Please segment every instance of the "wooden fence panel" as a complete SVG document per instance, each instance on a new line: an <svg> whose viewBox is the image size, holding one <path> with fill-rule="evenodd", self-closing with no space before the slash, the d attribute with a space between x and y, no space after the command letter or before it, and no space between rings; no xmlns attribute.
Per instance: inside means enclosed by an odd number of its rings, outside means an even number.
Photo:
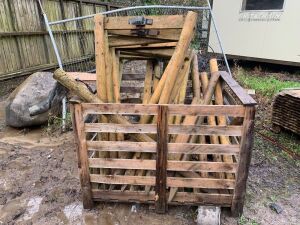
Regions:
<svg viewBox="0 0 300 225"><path fill-rule="evenodd" d="M0 80L3 80L29 74L37 71L53 69L57 67L57 61L45 26L43 17L37 0L0 0L0 62ZM85 59L94 55L94 41L93 26L94 28L93 18L80 21L72 22L51 26L54 32L54 37L63 61L67 65L71 63L75 64ZM76 17L105 11L112 5L109 3L103 3L91 0L43 0L42 4L49 21L53 21Z"/></svg>

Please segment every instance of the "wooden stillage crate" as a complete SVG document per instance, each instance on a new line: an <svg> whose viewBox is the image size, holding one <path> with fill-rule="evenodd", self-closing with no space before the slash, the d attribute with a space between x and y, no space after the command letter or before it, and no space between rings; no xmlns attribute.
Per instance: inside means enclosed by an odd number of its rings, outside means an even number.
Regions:
<svg viewBox="0 0 300 225"><path fill-rule="evenodd" d="M241 104L237 105L174 105L112 104L77 103L72 105L74 130L78 146L78 163L83 196L83 203L85 208L91 208L94 201L115 202L128 202L151 203L155 204L157 212L164 213L169 205L215 205L225 207L231 207L232 212L238 216L242 211L245 195L246 184L251 156L255 110L255 101L226 73L221 73L222 80L229 89L225 96L235 96ZM231 125L221 126L211 126L204 123L197 125L176 125L167 123L176 116L205 118L209 116L226 116ZM205 144L192 142L186 143L169 143L175 135L188 135L192 138L203 136L208 140L212 136L225 136L230 138L232 144L210 144L207 140ZM101 123L95 122L85 122L88 115L106 116L119 115L131 120L132 124ZM124 141L101 141L98 134L121 133L125 135ZM150 124L135 123L136 118L144 115L152 115L157 122ZM211 155L225 156L232 156L233 163L211 160ZM154 140L150 142L136 142L134 137L139 134L146 134ZM206 155L207 161L198 160L200 155ZM172 156L177 156L180 160L171 160ZM174 193L174 189L176 194L170 199L170 192ZM123 158L116 158L116 154L123 155ZM231 174L232 179L227 179L227 174ZM106 154L105 159L100 156Z"/></svg>

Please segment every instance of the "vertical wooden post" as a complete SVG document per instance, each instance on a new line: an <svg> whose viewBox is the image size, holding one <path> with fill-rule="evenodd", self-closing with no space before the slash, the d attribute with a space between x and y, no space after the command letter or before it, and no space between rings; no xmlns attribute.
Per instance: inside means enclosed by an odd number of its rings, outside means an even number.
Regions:
<svg viewBox="0 0 300 225"><path fill-rule="evenodd" d="M233 216L240 216L243 212L243 207L245 198L246 190L246 184L248 176L251 159L252 147L253 147L254 129L255 106L245 106L245 115L243 124L243 128L240 146L240 150L238 168L236 176L236 183L232 202L231 211Z"/></svg>
<svg viewBox="0 0 300 225"><path fill-rule="evenodd" d="M159 213L166 213L167 209L167 198L166 194L167 182L167 172L168 138L168 106L166 106L160 105L158 109L157 126L157 148L156 171L156 185L155 189L156 203L156 212Z"/></svg>
<svg viewBox="0 0 300 225"><path fill-rule="evenodd" d="M90 174L88 162L88 153L86 143L86 138L84 130L84 123L82 111L81 104L75 104L72 108L74 112L72 113L74 114L73 119L73 128L78 149L77 153L78 155L78 164L80 180L82 192L83 203L83 207L86 209L91 209L93 206L90 178Z"/></svg>

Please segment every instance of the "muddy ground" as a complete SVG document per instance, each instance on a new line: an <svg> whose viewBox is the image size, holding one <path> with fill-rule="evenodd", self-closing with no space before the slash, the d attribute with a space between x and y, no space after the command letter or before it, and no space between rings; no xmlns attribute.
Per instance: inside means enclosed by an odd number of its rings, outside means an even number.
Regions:
<svg viewBox="0 0 300 225"><path fill-rule="evenodd" d="M157 215L151 207L144 205L138 205L133 209L132 205L120 204L98 204L94 210L82 210L81 197L74 143L72 132L48 136L46 128L26 129L14 129L6 126L4 120L4 96L0 100L0 215L0 224L53 224L124 225L139 224L148 225L195 224L196 212L196 207L171 207L167 215ZM222 224L227 225L239 224L286 225L300 225L300 194L299 190L300 184L299 161L294 160L280 149L256 134L250 170L244 215L238 219L230 217L224 208L222 215ZM266 111L270 109L261 104L258 109L258 125L265 119ZM269 203L276 203L283 209L282 213L278 214L269 208ZM256 126L258 130L263 128Z"/></svg>

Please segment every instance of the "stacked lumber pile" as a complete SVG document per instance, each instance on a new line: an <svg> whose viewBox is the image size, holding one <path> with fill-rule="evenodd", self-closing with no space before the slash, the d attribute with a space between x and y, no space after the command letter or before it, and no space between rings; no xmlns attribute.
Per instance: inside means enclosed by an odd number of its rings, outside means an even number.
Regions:
<svg viewBox="0 0 300 225"><path fill-rule="evenodd" d="M199 71L197 54L191 47L197 20L197 14L189 11L186 15L136 17L125 17L107 18L102 15L96 15L95 21L96 76L97 95L92 93L82 82L75 81L74 77L80 77L80 73L71 75L59 69L54 74L54 78L78 96L85 102L94 103L121 103L120 84L123 79L122 74L123 60L146 60L146 72L144 78L144 84L141 102L145 104L185 104L188 82L192 83L192 105L224 105L220 76L216 59L210 59L210 73ZM224 162L231 166L225 167L226 171L235 171L237 161L234 155L228 154L201 155L181 154L168 154L168 161L205 161ZM206 135L194 135L179 134L168 136L167 143L195 143L215 145L219 144L230 145L233 140L228 136ZM228 125L226 116L178 116L169 116L168 124L197 125L205 125L226 127ZM131 134L113 133L102 133L96 137L102 141L121 141L156 142L158 138L154 133L135 133ZM98 122L105 124L114 123L126 125L131 125L135 123L144 124L156 124L158 120L157 116L145 115L138 117L137 121L125 115L99 115ZM235 177L234 172L170 172L169 176L192 178L215 178L229 181L230 185L234 183ZM103 152L98 152L93 157L108 159L135 159L146 160L155 159L155 154L138 152L134 153L124 152ZM125 170L100 168L102 169L92 169L92 174L100 174L109 177L124 175L129 176L153 176L153 171L149 170L129 169ZM111 185L104 184L93 188L98 188L103 190L142 191L148 193L153 191L153 186L111 184ZM232 190L223 190L204 188L188 188L184 190L192 192L232 194ZM169 191L168 201L170 202L181 188L172 187Z"/></svg>
<svg viewBox="0 0 300 225"><path fill-rule="evenodd" d="M281 127L300 135L300 89L296 90L291 89L282 91L276 95L273 102L272 115L272 121L273 125Z"/></svg>

